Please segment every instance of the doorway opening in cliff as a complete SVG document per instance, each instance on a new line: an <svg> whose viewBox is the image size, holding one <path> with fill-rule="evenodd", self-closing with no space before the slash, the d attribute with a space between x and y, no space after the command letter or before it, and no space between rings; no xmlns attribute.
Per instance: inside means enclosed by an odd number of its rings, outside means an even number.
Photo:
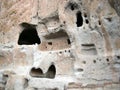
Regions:
<svg viewBox="0 0 120 90"><path fill-rule="evenodd" d="M76 16L77 22L76 20L77 27L81 27L83 24L83 18L80 11L78 12L77 12Z"/></svg>
<svg viewBox="0 0 120 90"><path fill-rule="evenodd" d="M33 67L30 72L30 74L32 77L43 78L51 78L51 79L55 78L56 72L56 70L55 65L51 65L48 69L49 70L45 73L43 73L43 71L39 68L35 68Z"/></svg>
<svg viewBox="0 0 120 90"><path fill-rule="evenodd" d="M55 78L56 70L55 66L53 65L51 65L46 73L46 78Z"/></svg>
<svg viewBox="0 0 120 90"><path fill-rule="evenodd" d="M59 50L66 49L71 47L71 41L69 36L65 30L59 30L59 31L52 33L49 34L44 36L45 43L41 43L40 48L42 50L49 50L47 51Z"/></svg>
<svg viewBox="0 0 120 90"><path fill-rule="evenodd" d="M35 43L39 44L41 43L41 42L36 29L36 26L31 24L25 23L21 23L20 25L22 28L23 29L21 33L20 34L18 41L18 44L21 45L28 45L37 44Z"/></svg>
<svg viewBox="0 0 120 90"><path fill-rule="evenodd" d="M43 72L40 68L32 68L30 72L30 75L33 77L44 77Z"/></svg>
<svg viewBox="0 0 120 90"><path fill-rule="evenodd" d="M68 44L72 44L71 43L70 39L67 39Z"/></svg>

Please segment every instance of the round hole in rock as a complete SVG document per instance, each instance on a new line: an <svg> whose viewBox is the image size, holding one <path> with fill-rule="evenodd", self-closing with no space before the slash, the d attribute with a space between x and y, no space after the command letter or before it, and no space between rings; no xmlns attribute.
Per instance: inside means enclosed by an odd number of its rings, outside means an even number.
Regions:
<svg viewBox="0 0 120 90"><path fill-rule="evenodd" d="M84 17L87 18L87 14L85 13L84 12Z"/></svg>
<svg viewBox="0 0 120 90"><path fill-rule="evenodd" d="M68 50L69 53L72 51Z"/></svg>
<svg viewBox="0 0 120 90"><path fill-rule="evenodd" d="M71 10L74 10L75 9L73 5L71 6Z"/></svg>
<svg viewBox="0 0 120 90"><path fill-rule="evenodd" d="M94 63L96 63L96 60L93 60Z"/></svg>
<svg viewBox="0 0 120 90"><path fill-rule="evenodd" d="M59 53L62 54L61 50Z"/></svg>
<svg viewBox="0 0 120 90"><path fill-rule="evenodd" d="M101 25L101 21L99 19L98 24Z"/></svg>
<svg viewBox="0 0 120 90"><path fill-rule="evenodd" d="M56 73L56 69L54 65L51 65L46 73L46 78L55 78Z"/></svg>
<svg viewBox="0 0 120 90"><path fill-rule="evenodd" d="M65 52L67 52L66 49Z"/></svg>
<svg viewBox="0 0 120 90"><path fill-rule="evenodd" d="M66 21L63 21L63 24L66 24Z"/></svg>
<svg viewBox="0 0 120 90"><path fill-rule="evenodd" d="M41 43L40 39L36 30L35 25L30 24L26 23L22 23L21 25L23 29L23 30L20 34L18 41L18 44L21 45L28 45L37 44L35 43L40 44Z"/></svg>
<svg viewBox="0 0 120 90"><path fill-rule="evenodd" d="M85 20L86 24L90 24L89 23L88 19Z"/></svg>
<svg viewBox="0 0 120 90"><path fill-rule="evenodd" d="M81 62L84 64L86 64L86 61Z"/></svg>
<svg viewBox="0 0 120 90"><path fill-rule="evenodd" d="M77 70L78 72L82 72L84 70L82 68L78 68Z"/></svg>
<svg viewBox="0 0 120 90"><path fill-rule="evenodd" d="M78 11L76 15L77 21L76 20L77 27L79 27L83 25L83 18L80 11L79 12Z"/></svg>
<svg viewBox="0 0 120 90"><path fill-rule="evenodd" d="M107 57L106 61L109 62L109 59Z"/></svg>
<svg viewBox="0 0 120 90"><path fill-rule="evenodd" d="M110 23L112 20L113 19L109 17L105 19L108 20Z"/></svg>
<svg viewBox="0 0 120 90"><path fill-rule="evenodd" d="M35 69L37 68L32 68L30 72L30 75L33 77L44 77L43 72L40 68Z"/></svg>
<svg viewBox="0 0 120 90"><path fill-rule="evenodd" d="M52 42L48 42L48 45L52 45Z"/></svg>
<svg viewBox="0 0 120 90"><path fill-rule="evenodd" d="M120 59L120 56L117 56L118 59Z"/></svg>
<svg viewBox="0 0 120 90"><path fill-rule="evenodd" d="M77 9L78 7L77 3L70 3L70 9L73 10Z"/></svg>
<svg viewBox="0 0 120 90"><path fill-rule="evenodd" d="M67 39L68 44L72 44L71 43L70 39Z"/></svg>

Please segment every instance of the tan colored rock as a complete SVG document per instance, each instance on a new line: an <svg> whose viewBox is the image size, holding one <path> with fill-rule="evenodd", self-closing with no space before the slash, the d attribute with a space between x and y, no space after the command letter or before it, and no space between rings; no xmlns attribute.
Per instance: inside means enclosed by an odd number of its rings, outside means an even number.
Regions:
<svg viewBox="0 0 120 90"><path fill-rule="evenodd" d="M0 89L11 90L120 90L120 80L120 0L10 0L6 1L4 0L0 0Z"/></svg>

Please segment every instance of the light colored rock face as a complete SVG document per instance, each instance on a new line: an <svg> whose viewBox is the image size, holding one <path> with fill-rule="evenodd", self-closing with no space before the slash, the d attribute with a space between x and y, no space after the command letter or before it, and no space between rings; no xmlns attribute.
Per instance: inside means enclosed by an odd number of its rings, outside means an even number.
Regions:
<svg viewBox="0 0 120 90"><path fill-rule="evenodd" d="M10 0L6 1L4 0L0 0L0 90L120 90L120 28L120 12L119 8L120 4L120 0Z"/></svg>

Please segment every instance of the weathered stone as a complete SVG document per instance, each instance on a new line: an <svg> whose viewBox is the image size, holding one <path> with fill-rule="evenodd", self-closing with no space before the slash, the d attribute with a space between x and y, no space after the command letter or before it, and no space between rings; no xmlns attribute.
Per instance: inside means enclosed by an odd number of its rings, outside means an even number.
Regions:
<svg viewBox="0 0 120 90"><path fill-rule="evenodd" d="M28 85L28 80L23 77L19 76L21 77L14 75L13 75L9 77L6 85L6 89L4 90L24 90Z"/></svg>
<svg viewBox="0 0 120 90"><path fill-rule="evenodd" d="M7 90L120 90L120 81L120 0L7 0L0 0L0 90L4 89Z"/></svg>
<svg viewBox="0 0 120 90"><path fill-rule="evenodd" d="M108 0L110 4L116 11L119 16L120 16L120 1L118 0Z"/></svg>

